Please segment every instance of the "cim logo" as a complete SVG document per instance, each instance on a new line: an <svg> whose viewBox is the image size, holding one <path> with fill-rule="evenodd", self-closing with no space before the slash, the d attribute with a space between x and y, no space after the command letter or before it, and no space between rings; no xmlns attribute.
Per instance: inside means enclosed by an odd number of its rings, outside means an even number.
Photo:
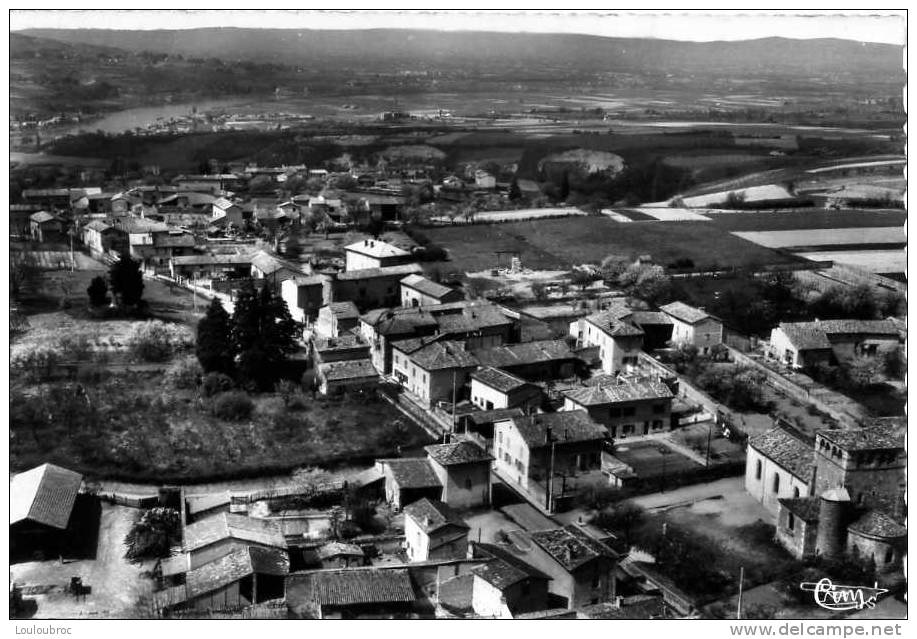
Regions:
<svg viewBox="0 0 917 639"><path fill-rule="evenodd" d="M880 588L876 582L873 587L833 584L829 578L824 578L817 582L804 582L800 584L801 590L813 592L815 601L820 606L826 609L835 611L871 609L875 607L875 603L880 595L887 593L888 589Z"/></svg>

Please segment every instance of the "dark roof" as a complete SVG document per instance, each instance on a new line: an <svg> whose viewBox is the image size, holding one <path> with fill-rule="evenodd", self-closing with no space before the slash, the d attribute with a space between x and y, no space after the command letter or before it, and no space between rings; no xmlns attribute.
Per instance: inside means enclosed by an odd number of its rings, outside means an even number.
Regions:
<svg viewBox="0 0 917 639"><path fill-rule="evenodd" d="M820 320L817 324L829 337L833 335L860 334L879 334L893 336L899 335L899 330L895 323L888 320L868 320L842 319L840 320Z"/></svg>
<svg viewBox="0 0 917 639"><path fill-rule="evenodd" d="M601 331L613 337L641 336L645 333L639 328L634 326L627 321L631 314L631 310L621 307L614 307L611 309L594 314L586 317L585 320Z"/></svg>
<svg viewBox="0 0 917 639"><path fill-rule="evenodd" d="M821 500L817 497L802 497L798 498L782 498L778 500L781 505L804 521L809 522L818 521L820 505Z"/></svg>
<svg viewBox="0 0 917 639"><path fill-rule="evenodd" d="M340 319L355 319L360 317L359 310L353 301L344 301L340 302L334 302L327 305L328 311L334 316Z"/></svg>
<svg viewBox="0 0 917 639"><path fill-rule="evenodd" d="M552 440L560 443L585 441L605 439L608 431L604 427L592 420L586 411L582 410L531 415L512 418L512 421L530 448L537 448L549 445L546 441L548 429L551 428Z"/></svg>
<svg viewBox="0 0 917 639"><path fill-rule="evenodd" d="M672 321L666 313L655 311L634 311L630 317L629 320L636 325L641 326L648 325L672 325Z"/></svg>
<svg viewBox="0 0 917 639"><path fill-rule="evenodd" d="M292 574L287 579L287 596L290 603L295 606L301 601L307 601L319 605L348 606L347 605L414 602L417 598L407 569L357 568Z"/></svg>
<svg viewBox="0 0 917 639"><path fill-rule="evenodd" d="M858 534L888 539L892 538L907 537L907 528L901 525L887 515L878 511L872 510L869 511L856 521L848 526L849 531Z"/></svg>
<svg viewBox="0 0 917 639"><path fill-rule="evenodd" d="M666 607L663 596L658 595L635 595L622 598L620 605L610 602L588 605L577 610L579 618L594 619L629 619L633 620L648 619L659 619L666 618Z"/></svg>
<svg viewBox="0 0 917 639"><path fill-rule="evenodd" d="M236 264L252 264L252 257L250 254L209 254L205 255L176 256L171 258L173 264L177 266L186 265Z"/></svg>
<svg viewBox="0 0 917 639"><path fill-rule="evenodd" d="M790 342L798 350L826 350L831 349L831 344L824 331L813 322L801 322L793 323L781 322L778 327L786 336Z"/></svg>
<svg viewBox="0 0 917 639"><path fill-rule="evenodd" d="M661 382L650 380L622 380L621 383L615 383L598 386L587 386L566 391L565 396L580 405L585 406L601 405L646 400L669 399L675 396L668 387Z"/></svg>
<svg viewBox="0 0 917 639"><path fill-rule="evenodd" d="M228 490L222 492L203 495L192 495L187 497L188 509L189 514L196 514L208 510L230 504L231 500Z"/></svg>
<svg viewBox="0 0 917 639"><path fill-rule="evenodd" d="M777 427L752 437L748 440L748 445L754 448L766 457L790 472L795 476L805 481L810 480L811 472L814 461L814 450L812 446L807 444L781 428Z"/></svg>
<svg viewBox="0 0 917 639"><path fill-rule="evenodd" d="M378 372L369 359L357 359L355 360L346 360L323 363L320 366L320 371L323 378L328 381L340 381L369 378L378 378Z"/></svg>
<svg viewBox="0 0 917 639"><path fill-rule="evenodd" d="M469 441L462 441L456 443L433 445L426 446L425 450L430 458L434 460L442 466L447 466L474 463L488 462L495 459L477 445Z"/></svg>
<svg viewBox="0 0 917 639"><path fill-rule="evenodd" d="M283 269L286 269L296 273L301 273L302 269L298 266L281 259L262 250L260 250L251 256L251 264L267 275L272 274Z"/></svg>
<svg viewBox="0 0 917 639"><path fill-rule="evenodd" d="M577 357L564 340L541 340L531 342L503 345L481 350L476 350L475 353L482 365L500 368L522 365L573 359Z"/></svg>
<svg viewBox="0 0 917 639"><path fill-rule="evenodd" d="M428 344L410 353L409 357L411 361L425 370L430 371L457 368L470 368L478 365L478 361L472 353L466 350L463 343L455 341L437 341Z"/></svg>
<svg viewBox="0 0 917 639"><path fill-rule="evenodd" d="M497 421L523 415L523 411L517 407L512 408L494 409L492 410L471 412L466 415L466 419L477 425L486 424L491 424Z"/></svg>
<svg viewBox="0 0 917 639"><path fill-rule="evenodd" d="M438 328L441 336L469 333L486 328L511 325L513 321L496 306L488 302L462 300L455 302L417 307L381 309L372 310L363 315L361 319L375 328L378 333L384 335L410 335L420 328Z"/></svg>
<svg viewBox="0 0 917 639"><path fill-rule="evenodd" d="M154 236L153 241L154 246L159 247L191 247L195 246L195 240L193 235L184 233L171 232L166 234L158 234Z"/></svg>
<svg viewBox="0 0 917 639"><path fill-rule="evenodd" d="M393 459L385 461L395 481L401 489L422 488L441 486L442 484L433 471L426 458L405 458L401 459Z"/></svg>
<svg viewBox="0 0 917 639"><path fill-rule="evenodd" d="M491 556L492 560L472 570L473 574L483 579L498 589L505 589L523 580L532 578L537 579L549 580L550 576L532 566L509 551L495 544L481 543L475 543L475 558L480 554Z"/></svg>
<svg viewBox="0 0 917 639"><path fill-rule="evenodd" d="M185 528L184 543L185 550L189 552L198 549L227 538L279 548L286 548L286 544L282 529L276 521L254 518L237 514L224 512L189 525Z"/></svg>
<svg viewBox="0 0 917 639"><path fill-rule="evenodd" d="M82 477L79 473L51 464L44 464L16 475L10 481L10 502L9 506L10 524L28 520L55 528L66 530L73 507L82 482Z"/></svg>
<svg viewBox="0 0 917 639"><path fill-rule="evenodd" d="M427 535L444 528L450 526L466 529L470 528L454 509L442 502L424 498L412 503L404 508L405 515L411 517Z"/></svg>
<svg viewBox="0 0 917 639"><path fill-rule="evenodd" d="M477 370L471 373L470 377L475 380L492 388L503 393L508 393L514 390L522 387L528 384L525 380L519 378L511 374L496 368L489 366Z"/></svg>
<svg viewBox="0 0 917 639"><path fill-rule="evenodd" d="M299 286L308 286L323 285L329 278L324 275L308 275L304 276L297 276L288 280Z"/></svg>
<svg viewBox="0 0 917 639"><path fill-rule="evenodd" d="M417 274L411 274L401 280L401 285L410 287L426 295L439 299L455 290L432 281L427 278Z"/></svg>
<svg viewBox="0 0 917 639"><path fill-rule="evenodd" d="M846 451L903 449L904 445L905 426L895 423L886 423L864 428L844 430L837 430L823 429L816 432L818 436Z"/></svg>
<svg viewBox="0 0 917 639"><path fill-rule="evenodd" d="M336 275L337 279L343 281L370 279L389 277L399 277L399 279L405 275L422 272L422 269L418 263L410 263L408 264L376 268L360 269L341 272Z"/></svg>
<svg viewBox="0 0 917 639"><path fill-rule="evenodd" d="M529 537L567 571L573 571L585 564L599 557L616 558L616 553L604 544L594 539L582 531L576 525L569 525L562 528L550 530L532 532Z"/></svg>
<svg viewBox="0 0 917 639"><path fill-rule="evenodd" d="M354 544L350 544L339 542L330 542L320 547L317 552L318 559L325 560L333 557L342 556L351 556L364 557L364 552L360 547Z"/></svg>
<svg viewBox="0 0 917 639"><path fill-rule="evenodd" d="M683 322L690 324L694 324L707 319L715 319L708 313L698 308L686 304L680 301L677 301L660 307L661 311Z"/></svg>
<svg viewBox="0 0 917 639"><path fill-rule="evenodd" d="M255 573L282 576L289 573L289 560L285 551L252 547L246 547L234 550L228 554L187 572L186 577L187 597L192 598L211 592Z"/></svg>

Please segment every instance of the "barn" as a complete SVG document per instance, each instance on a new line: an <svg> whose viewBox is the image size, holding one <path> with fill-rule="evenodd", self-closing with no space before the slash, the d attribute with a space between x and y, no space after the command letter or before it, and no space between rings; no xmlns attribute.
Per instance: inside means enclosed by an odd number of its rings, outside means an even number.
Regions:
<svg viewBox="0 0 917 639"><path fill-rule="evenodd" d="M10 555L35 559L70 555L73 548L80 545L80 518L73 516L83 478L79 473L48 463L15 475L10 482Z"/></svg>

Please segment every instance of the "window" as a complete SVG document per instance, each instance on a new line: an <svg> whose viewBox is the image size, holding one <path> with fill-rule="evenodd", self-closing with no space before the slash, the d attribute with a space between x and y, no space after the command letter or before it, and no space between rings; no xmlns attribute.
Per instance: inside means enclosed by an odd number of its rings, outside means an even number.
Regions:
<svg viewBox="0 0 917 639"><path fill-rule="evenodd" d="M893 562L894 558L894 551L892 548L888 548L885 553L884 559L884 563L888 564Z"/></svg>
<svg viewBox="0 0 917 639"><path fill-rule="evenodd" d="M466 478L464 484L466 490L471 490L472 488L472 482L470 478Z"/></svg>
<svg viewBox="0 0 917 639"><path fill-rule="evenodd" d="M788 516L787 523L787 527L789 531L793 531L795 526L795 517L793 513L789 511Z"/></svg>
<svg viewBox="0 0 917 639"><path fill-rule="evenodd" d="M502 444L503 440L503 435L502 430L500 431L498 431L498 443Z"/></svg>
<svg viewBox="0 0 917 639"><path fill-rule="evenodd" d="M780 478L779 474L775 472L773 476L772 489L772 493L778 493L780 486Z"/></svg>
<svg viewBox="0 0 917 639"><path fill-rule="evenodd" d="M800 494L799 488L798 487L794 487L793 490L793 498L799 498Z"/></svg>

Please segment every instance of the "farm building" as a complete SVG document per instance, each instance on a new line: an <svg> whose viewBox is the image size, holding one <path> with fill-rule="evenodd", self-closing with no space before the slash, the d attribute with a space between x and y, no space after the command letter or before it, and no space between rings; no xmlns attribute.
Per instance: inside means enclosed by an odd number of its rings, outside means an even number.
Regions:
<svg viewBox="0 0 917 639"><path fill-rule="evenodd" d="M332 284L332 301L352 301L361 309L388 307L398 304L400 300L400 282L406 275L422 273L422 269L417 263L410 263L392 266L352 270L347 270L337 274Z"/></svg>
<svg viewBox="0 0 917 639"><path fill-rule="evenodd" d="M405 307L413 307L433 305L459 301L463 299L462 292L434 282L420 275L412 274L401 280L401 305Z"/></svg>
<svg viewBox="0 0 917 639"><path fill-rule="evenodd" d="M522 558L505 548L495 544L472 543L472 555L489 561L473 569L472 606L475 614L489 618L513 618L517 615L549 608L548 599L548 587L551 577L528 563Z"/></svg>
<svg viewBox="0 0 917 639"><path fill-rule="evenodd" d="M350 301L334 302L320 308L318 312L317 321L314 328L316 334L323 337L332 338L338 337L358 327L360 316L359 311L356 305Z"/></svg>
<svg viewBox="0 0 917 639"><path fill-rule="evenodd" d="M312 572L294 573L287 577L285 595L288 607L293 617L301 619L350 619L409 618L416 617L421 599L415 592L409 572L403 568L358 568Z"/></svg>
<svg viewBox="0 0 917 639"><path fill-rule="evenodd" d="M385 493L386 499L396 510L401 508L405 505L426 497L435 500L440 500L442 496L442 482L436 475L427 459L420 458L377 459L376 464L382 471L385 477Z"/></svg>
<svg viewBox="0 0 917 639"><path fill-rule="evenodd" d="M409 252L381 240L368 239L345 246L345 271L381 268L406 264L412 261L412 257Z"/></svg>
<svg viewBox="0 0 917 639"><path fill-rule="evenodd" d="M469 441L461 441L454 443L431 445L425 447L429 464L435 474L443 486L441 500L450 507L459 508L467 508L490 504L491 500L491 481L490 470L493 457L476 444Z"/></svg>
<svg viewBox="0 0 917 639"><path fill-rule="evenodd" d="M467 538L470 528L452 508L443 502L424 498L410 504L404 508L406 553L410 562L426 561L436 559L454 559L465 558L467 551Z"/></svg>
<svg viewBox="0 0 917 639"><path fill-rule="evenodd" d="M317 549L317 556L323 569L356 567L365 565L365 554L361 548L354 544L344 543L335 541L325 544Z"/></svg>
<svg viewBox="0 0 917 639"><path fill-rule="evenodd" d="M40 242L48 242L61 240L63 236L65 223L62 218L46 211L40 211L30 215L30 233L32 238Z"/></svg>
<svg viewBox="0 0 917 639"><path fill-rule="evenodd" d="M487 366L479 369L470 374L471 384L470 393L472 402L480 408L484 410L519 407L526 413L534 412L541 405L542 393L539 387L509 373L499 369Z"/></svg>
<svg viewBox="0 0 917 639"><path fill-rule="evenodd" d="M10 482L10 556L57 556L66 552L72 544L77 522L71 520L83 478L79 473L51 464L44 464L30 470L14 475Z"/></svg>
<svg viewBox="0 0 917 639"><path fill-rule="evenodd" d="M286 551L287 544L279 523L271 520L253 518L243 515L225 512L221 512L191 524L184 529L183 551L189 556L188 569L193 570L229 553L240 547L248 546Z"/></svg>
<svg viewBox="0 0 917 639"><path fill-rule="evenodd" d="M584 365L579 355L573 352L565 340L538 340L514 344L506 344L477 348L475 354L482 366L494 367L530 382L566 379L574 376Z"/></svg>
<svg viewBox="0 0 917 639"><path fill-rule="evenodd" d="M612 437L647 434L668 429L671 425L671 407L673 394L667 386L660 381L618 378L610 383L573 389L563 393L565 397L563 410L585 410L593 420L605 426Z"/></svg>
<svg viewBox="0 0 917 639"><path fill-rule="evenodd" d="M793 368L803 368L820 363L830 363L835 360L847 360L860 356L872 356L899 348L899 331L895 323L887 320L817 320L813 322L780 323L771 333L768 355Z"/></svg>
<svg viewBox="0 0 917 639"><path fill-rule="evenodd" d="M434 337L402 340L392 345L393 358L392 373L405 390L424 403L431 406L438 401L455 402L462 396L469 374L478 367L478 361L461 341L440 341Z"/></svg>
<svg viewBox="0 0 917 639"><path fill-rule="evenodd" d="M713 346L723 342L723 326L721 321L702 310L677 301L660 307L660 311L670 318L673 325L672 336L672 342L677 345L691 345L695 347L703 354L708 354Z"/></svg>
<svg viewBox="0 0 917 639"><path fill-rule="evenodd" d="M308 276L300 276L284 280L281 284L281 296L286 303L292 317L296 321L304 324L314 322L318 316L320 308L324 305L326 296L326 288L330 294L330 277L323 275L312 275Z"/></svg>
<svg viewBox="0 0 917 639"><path fill-rule="evenodd" d="M354 360L335 361L323 363L318 366L317 377L320 392L325 395L333 395L342 393L348 390L372 390L379 382L379 375L369 359L352 359Z"/></svg>

